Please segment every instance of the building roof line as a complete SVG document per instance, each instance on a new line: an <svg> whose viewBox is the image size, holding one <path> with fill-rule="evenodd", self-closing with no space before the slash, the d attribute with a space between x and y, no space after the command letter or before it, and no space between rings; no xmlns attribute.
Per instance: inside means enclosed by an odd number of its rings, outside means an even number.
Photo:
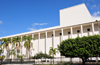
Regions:
<svg viewBox="0 0 100 65"><path fill-rule="evenodd" d="M68 26L59 26L51 27L47 28L34 31L33 31L22 33L12 35L3 37L0 37L0 39L8 37L13 37L26 35L31 34L37 33L45 31L53 30L61 28L70 27L76 26L79 25L88 24L86 23L82 23L80 24ZM90 23L95 22L95 20L92 20L92 22L87 22ZM99 19L99 21L100 21L100 20Z"/></svg>

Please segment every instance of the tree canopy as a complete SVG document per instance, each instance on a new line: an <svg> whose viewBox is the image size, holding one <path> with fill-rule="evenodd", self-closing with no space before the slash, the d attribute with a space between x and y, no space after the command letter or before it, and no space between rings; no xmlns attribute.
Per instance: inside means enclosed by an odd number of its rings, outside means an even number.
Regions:
<svg viewBox="0 0 100 65"><path fill-rule="evenodd" d="M53 58L53 57L47 54L45 54L41 52L40 52L36 54L32 57L31 58L35 59L33 58L38 59L39 59L43 57L44 58Z"/></svg>
<svg viewBox="0 0 100 65"><path fill-rule="evenodd" d="M79 38L81 37L78 37L74 39L68 39L61 42L59 46L58 44L58 50L60 51L61 55L65 56L66 57L78 57L82 59L83 60L83 64L85 64L85 61L90 57L96 57L98 54L100 57L100 35L93 35L95 36L90 36L86 37L86 36Z"/></svg>

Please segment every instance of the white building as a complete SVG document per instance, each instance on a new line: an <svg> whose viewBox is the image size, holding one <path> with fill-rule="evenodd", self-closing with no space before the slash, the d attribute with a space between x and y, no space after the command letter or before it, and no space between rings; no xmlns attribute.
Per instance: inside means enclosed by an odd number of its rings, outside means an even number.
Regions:
<svg viewBox="0 0 100 65"><path fill-rule="evenodd" d="M18 34L4 37L1 37L0 39L8 37L12 38L17 36L21 36L19 37L23 38L23 36L27 35L31 35L33 39L34 37L35 39L35 41L32 40L33 44L33 49L31 49L31 55L34 56L34 54L38 53L42 51L43 53L47 52L45 53L49 54L49 49L50 47L57 48L57 45L60 44L61 41L69 38L76 38L78 36L80 37L85 36L97 34L99 34L99 26L100 18L92 18L92 17L84 3L82 4L71 7L63 9L60 10L60 26L52 27L39 30L28 32ZM23 46L22 51L23 49L22 54L26 55L24 54L26 54L26 50ZM71 60L75 61L76 59L76 61L80 58L74 58ZM57 53L55 57L60 57L60 53L58 55ZM6 48L4 51L4 55L6 54L6 50L5 52ZM68 58L66 59L62 59L65 60L69 60ZM20 44L24 44L24 40L23 42ZM91 58L94 59L96 58ZM97 19L97 23L96 21Z"/></svg>

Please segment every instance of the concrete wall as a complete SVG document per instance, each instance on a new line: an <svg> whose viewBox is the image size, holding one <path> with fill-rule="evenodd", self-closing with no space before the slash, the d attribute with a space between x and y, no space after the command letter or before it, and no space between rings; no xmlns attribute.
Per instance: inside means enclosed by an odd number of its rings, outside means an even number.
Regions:
<svg viewBox="0 0 100 65"><path fill-rule="evenodd" d="M52 47L57 48L57 45L59 45L61 41L61 37L62 35L60 35L61 31L61 29L57 29L59 30L55 30L55 35L54 39L52 35L53 34L53 30L52 30L48 32L47 30L47 38L46 40L45 33L41 33L40 31L40 40L38 39L39 35L38 34L34 34L34 36L35 40L30 41L33 43L33 49L32 47L30 52L31 56L33 56L37 53L41 52L45 53L45 50L48 55L49 53L49 51L50 47L54 46ZM93 35L92 26L90 23L89 25L87 25L83 26L83 34L82 32L83 36ZM80 38L81 36L81 30L80 25L77 27L72 27L73 32L72 30L73 33L72 36L72 38L75 38L79 36ZM71 34L69 34L67 33L70 32L71 33L71 32L70 28L64 28L63 30L63 40L70 38L71 38ZM21 44L23 45L22 50L22 54L26 55L27 54L26 49L24 46L24 42L25 42L24 40ZM96 24L94 24L94 34L98 34L98 25ZM74 58L71 60L75 61L79 61L79 58ZM58 53L54 56L57 57L61 57L60 54L61 53ZM70 58L64 58L63 61L67 61L65 60L70 61ZM6 53L6 49L4 49L4 56ZM77 34L77 30L80 30L79 34L78 32ZM11 49L11 45L9 44L10 49ZM57 60L56 58L55 61L61 60L59 59ZM90 31L87 31L87 29L90 29ZM93 59L96 59L94 56ZM46 45L46 50L45 48Z"/></svg>
<svg viewBox="0 0 100 65"><path fill-rule="evenodd" d="M60 25L63 26L67 26L79 24L90 22L92 19L92 18L87 8L84 3L82 4L71 7L63 9L60 10Z"/></svg>

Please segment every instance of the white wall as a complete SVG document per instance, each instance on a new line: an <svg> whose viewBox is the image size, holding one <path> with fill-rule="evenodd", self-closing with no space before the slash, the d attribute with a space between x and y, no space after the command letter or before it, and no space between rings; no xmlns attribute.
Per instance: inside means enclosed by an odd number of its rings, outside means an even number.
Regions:
<svg viewBox="0 0 100 65"><path fill-rule="evenodd" d="M39 48L39 52L41 52L45 53L45 34L40 34L40 39Z"/></svg>
<svg viewBox="0 0 100 65"><path fill-rule="evenodd" d="M50 47L52 47L52 43L54 46L54 48L57 48L57 45L60 44L61 40L61 35L60 37L61 30L57 30L57 32L55 29L55 33L54 44L53 44L53 36L52 38L53 31L49 32L47 32L47 36L46 47L46 53L49 54ZM39 47L39 52L43 51L41 52L45 53L45 33L40 33ZM31 52L31 56L34 56L34 54L38 53L38 34L35 34L34 36L35 40L33 41L32 39L33 46L33 50L29 51ZM86 25L88 26L83 26L83 36L88 36L88 34L91 35L93 35L92 28L92 26L90 25ZM72 38L76 38L78 35L77 30L80 30L79 37L81 37L81 33L80 26L78 27L74 27L76 28L72 27L73 29L73 33ZM68 39L68 37L69 35L69 38L71 38L71 34L68 35L68 34L69 30L70 32L70 27L69 29L64 29L63 32L63 40ZM94 26L94 34L98 34L98 28L96 23ZM26 55L26 47L25 49L23 45L22 52L22 54ZM73 58L72 60L75 61L79 61L79 58ZM62 59L64 61L68 60L67 61L71 60L70 59L68 58ZM54 56L56 57L60 57L60 53L59 53ZM6 53L6 49L4 49L4 56ZM90 29L90 30L88 33L87 30L89 27ZM22 42L23 44L24 46L24 41ZM11 49L11 45L9 45L10 47ZM95 58L96 57L92 58L95 59ZM58 60L60 60L59 58Z"/></svg>
<svg viewBox="0 0 100 65"><path fill-rule="evenodd" d="M81 4L79 5L78 5L71 7L63 9L60 10L60 25L63 26L68 26L75 25L79 24L86 23L90 22L92 19L92 18L86 6L84 5L86 4Z"/></svg>
<svg viewBox="0 0 100 65"><path fill-rule="evenodd" d="M38 52L38 35L34 35L35 41L33 43L33 50L34 48L33 54L39 53Z"/></svg>
<svg viewBox="0 0 100 65"><path fill-rule="evenodd" d="M59 45L61 41L61 35L60 37L61 30L57 31L55 31L55 35L54 44L54 48L57 48L57 45ZM60 57L60 53L57 53L55 57Z"/></svg>
<svg viewBox="0 0 100 65"><path fill-rule="evenodd" d="M49 54L49 50L51 46L52 48L52 34L54 33L50 32L47 32L47 36L46 49L46 53Z"/></svg>

